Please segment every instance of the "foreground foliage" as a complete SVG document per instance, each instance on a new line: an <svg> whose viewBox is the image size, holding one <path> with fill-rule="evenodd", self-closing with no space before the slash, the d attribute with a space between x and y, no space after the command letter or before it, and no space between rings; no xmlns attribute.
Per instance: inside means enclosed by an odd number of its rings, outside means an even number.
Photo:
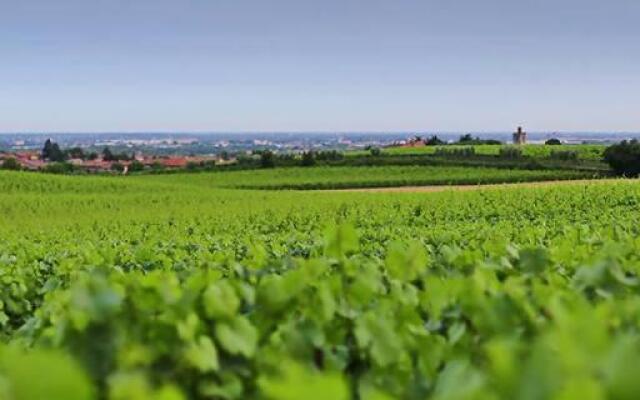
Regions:
<svg viewBox="0 0 640 400"><path fill-rule="evenodd" d="M0 173L0 231L0 333L4 347L0 348L0 398L21 399L38 398L49 386L48 399L175 399L198 398L229 399L546 399L637 398L640 388L633 365L640 362L639 233L640 188L633 181L532 189L494 189L478 192L429 194L283 193L225 190L202 184L205 175L156 177L144 181Z"/></svg>

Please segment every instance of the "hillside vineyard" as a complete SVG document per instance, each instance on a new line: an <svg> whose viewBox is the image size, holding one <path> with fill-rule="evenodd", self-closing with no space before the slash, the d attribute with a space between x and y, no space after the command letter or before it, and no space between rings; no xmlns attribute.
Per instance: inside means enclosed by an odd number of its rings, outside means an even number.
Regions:
<svg viewBox="0 0 640 400"><path fill-rule="evenodd" d="M636 366L640 364L639 229L640 186L629 182L433 193L355 193L247 190L233 189L214 174L131 177L82 177L0 172L0 398L11 392L18 399L371 399L637 399L640 395ZM287 183L263 173L260 185Z"/></svg>

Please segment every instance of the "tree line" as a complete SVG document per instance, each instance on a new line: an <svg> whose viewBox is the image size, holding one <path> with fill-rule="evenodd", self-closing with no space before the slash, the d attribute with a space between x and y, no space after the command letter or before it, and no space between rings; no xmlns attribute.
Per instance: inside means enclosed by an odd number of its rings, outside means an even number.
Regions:
<svg viewBox="0 0 640 400"><path fill-rule="evenodd" d="M97 152L85 152L81 147L74 147L64 150L61 149L58 144L49 139L47 139L41 151L41 159L44 160L54 162L64 162L70 159L93 160L98 159L99 155ZM134 160L134 154L130 155L124 152L118 153L113 153L109 147L104 147L101 154L104 161L130 161Z"/></svg>

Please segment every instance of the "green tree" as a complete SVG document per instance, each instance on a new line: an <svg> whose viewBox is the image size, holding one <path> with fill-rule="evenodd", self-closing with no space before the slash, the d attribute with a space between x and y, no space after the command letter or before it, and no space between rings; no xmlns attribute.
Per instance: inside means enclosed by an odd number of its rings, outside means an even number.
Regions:
<svg viewBox="0 0 640 400"><path fill-rule="evenodd" d="M72 164L64 162L54 162L47 164L43 169L44 172L56 174L66 174L70 173L74 171L74 167Z"/></svg>
<svg viewBox="0 0 640 400"><path fill-rule="evenodd" d="M65 155L62 151L57 143L53 143L51 150L50 159L51 161L56 162L63 162L67 159Z"/></svg>
<svg viewBox="0 0 640 400"><path fill-rule="evenodd" d="M51 156L53 141L52 143L51 139L46 139L45 143L41 152L41 159L46 160L50 159L50 154Z"/></svg>
<svg viewBox="0 0 640 400"><path fill-rule="evenodd" d="M129 166L129 171L132 172L136 172L143 171L144 169L144 164L137 160L133 160Z"/></svg>
<svg viewBox="0 0 640 400"><path fill-rule="evenodd" d="M430 146L434 146L447 144L436 135L434 135L425 141L425 145Z"/></svg>
<svg viewBox="0 0 640 400"><path fill-rule="evenodd" d="M469 143L474 142L478 138L474 139L471 134L466 134L461 136L460 137L458 141L460 143Z"/></svg>
<svg viewBox="0 0 640 400"><path fill-rule="evenodd" d="M1 169L8 170L19 170L21 169L21 165L19 163L15 158L11 157L10 158L6 158L1 165Z"/></svg>
<svg viewBox="0 0 640 400"><path fill-rule="evenodd" d="M113 154L109 148L107 147L105 147L102 152L102 159L105 161L114 161L115 159Z"/></svg>
<svg viewBox="0 0 640 400"><path fill-rule="evenodd" d="M124 170L124 165L118 162L115 162L111 164L111 169L112 171L123 172Z"/></svg>
<svg viewBox="0 0 640 400"><path fill-rule="evenodd" d="M191 162L187 162L186 167L187 170L193 171L198 169L202 166L198 162L190 161Z"/></svg>
<svg viewBox="0 0 640 400"><path fill-rule="evenodd" d="M75 159L85 159L86 157L82 148L78 147L73 147L67 151L68 157Z"/></svg>
<svg viewBox="0 0 640 400"><path fill-rule="evenodd" d="M614 172L619 175L636 176L640 175L640 143L636 139L629 141L622 141L621 143L612 145L605 149L604 154L604 161L607 162Z"/></svg>
<svg viewBox="0 0 640 400"><path fill-rule="evenodd" d="M318 160L322 160L327 161L327 160L332 161L342 160L344 157L343 153L339 152L335 150L332 150L328 151L321 151L315 154L315 158Z"/></svg>
<svg viewBox="0 0 640 400"><path fill-rule="evenodd" d="M41 155L42 159L47 160L54 162L62 162L66 159L65 155L61 150L58 144L54 142L50 139L47 139L42 150Z"/></svg>
<svg viewBox="0 0 640 400"><path fill-rule="evenodd" d="M304 166L313 166L315 163L315 155L313 151L307 151L302 153L301 165Z"/></svg>
<svg viewBox="0 0 640 400"><path fill-rule="evenodd" d="M275 161L273 152L269 151L270 150L266 150L261 153L260 163L262 168L271 168L275 167Z"/></svg>
<svg viewBox="0 0 640 400"><path fill-rule="evenodd" d="M545 141L545 145L560 145L562 144L560 140L556 138L552 138Z"/></svg>

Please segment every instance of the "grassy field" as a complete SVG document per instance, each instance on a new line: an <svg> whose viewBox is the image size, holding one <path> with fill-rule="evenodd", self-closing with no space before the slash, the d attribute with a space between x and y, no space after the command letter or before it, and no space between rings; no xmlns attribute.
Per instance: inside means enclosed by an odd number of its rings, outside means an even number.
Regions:
<svg viewBox="0 0 640 400"><path fill-rule="evenodd" d="M12 399L359 399L569 399L600 398L633 399L640 395L640 385L631 366L640 361L639 281L640 185L635 181L463 192L420 193L362 193L240 190L227 188L240 184L298 182L305 172L311 179L325 171L291 169L283 178L281 170L224 173L123 177L59 176L2 172L0 180L0 344L0 395Z"/></svg>

